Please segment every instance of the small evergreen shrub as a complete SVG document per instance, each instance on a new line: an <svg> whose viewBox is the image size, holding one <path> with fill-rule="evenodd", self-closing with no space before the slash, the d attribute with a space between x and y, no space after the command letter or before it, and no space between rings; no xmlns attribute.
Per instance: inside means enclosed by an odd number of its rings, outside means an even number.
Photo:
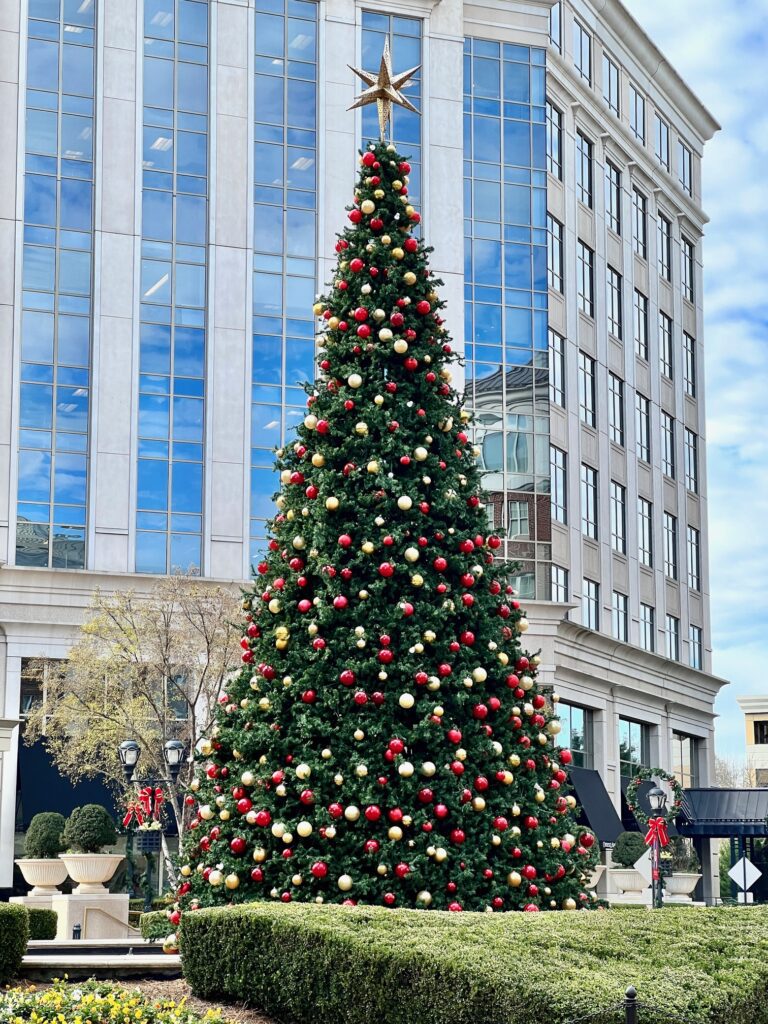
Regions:
<svg viewBox="0 0 768 1024"><path fill-rule="evenodd" d="M671 856L671 864L673 872L684 873L699 873L701 869L700 861L692 845L691 841L681 836L671 836L668 849Z"/></svg>
<svg viewBox="0 0 768 1024"><path fill-rule="evenodd" d="M29 938L29 913L24 906L17 904L0 904L0 985L6 984L16 976L20 968Z"/></svg>
<svg viewBox="0 0 768 1024"><path fill-rule="evenodd" d="M31 821L25 837L24 854L26 858L39 859L52 859L57 857L65 848L63 837L66 821L63 815L57 812L43 812L35 815Z"/></svg>
<svg viewBox="0 0 768 1024"><path fill-rule="evenodd" d="M64 841L68 849L85 853L98 853L106 846L113 845L117 839L115 824L107 811L102 805L88 804L74 809L66 822L64 833Z"/></svg>
<svg viewBox="0 0 768 1024"><path fill-rule="evenodd" d="M643 854L647 848L642 835L638 832L623 832L617 839L612 852L612 859L614 863L626 868L632 868L636 862Z"/></svg>
<svg viewBox="0 0 768 1024"><path fill-rule="evenodd" d="M173 925L169 922L167 914L165 910L158 910L141 914L139 921L139 927L143 938L148 939L164 939L175 930Z"/></svg>
<svg viewBox="0 0 768 1024"><path fill-rule="evenodd" d="M57 913L49 909L36 908L28 907L29 921L29 936L30 940L51 940L56 938L57 926Z"/></svg>

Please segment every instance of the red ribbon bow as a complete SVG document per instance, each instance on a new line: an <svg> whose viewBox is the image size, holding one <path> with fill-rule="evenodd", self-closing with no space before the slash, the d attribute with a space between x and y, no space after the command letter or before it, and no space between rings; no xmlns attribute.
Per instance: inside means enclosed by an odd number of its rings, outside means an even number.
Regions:
<svg viewBox="0 0 768 1024"><path fill-rule="evenodd" d="M656 840L662 848L669 844L669 838L666 821L663 817L649 818L648 825L648 831L645 837L645 845L651 846Z"/></svg>
<svg viewBox="0 0 768 1024"><path fill-rule="evenodd" d="M143 809L140 803L129 802L126 809L126 813L123 819L123 827L127 827L131 822L134 816L138 825L143 824L144 818Z"/></svg>
<svg viewBox="0 0 768 1024"><path fill-rule="evenodd" d="M140 790L138 795L141 806L144 813L147 818L151 817L155 820L159 820L161 806L164 800L163 790L159 786L153 790L151 786L147 786Z"/></svg>

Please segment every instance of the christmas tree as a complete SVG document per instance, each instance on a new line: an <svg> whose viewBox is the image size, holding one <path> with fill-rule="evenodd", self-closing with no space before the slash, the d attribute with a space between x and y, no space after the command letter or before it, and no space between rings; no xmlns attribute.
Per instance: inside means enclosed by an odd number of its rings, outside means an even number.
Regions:
<svg viewBox="0 0 768 1024"><path fill-rule="evenodd" d="M322 325L318 380L308 387L308 411L294 442L276 453L281 485L267 554L244 601L243 669L222 698L214 730L200 750L201 770L189 799L197 808L183 847L179 893L183 908L265 899L355 903L461 910L572 909L593 903L584 883L595 858L594 837L576 824L565 772L571 753L556 748L556 696L542 693L536 681L536 659L525 656L519 641L527 625L508 580L512 567L494 558L502 542L488 531L469 417L451 383L452 349L428 256L430 250L412 233L420 218L408 200L408 163L383 140L364 151L348 225L337 241L338 260L331 289L314 307Z"/></svg>

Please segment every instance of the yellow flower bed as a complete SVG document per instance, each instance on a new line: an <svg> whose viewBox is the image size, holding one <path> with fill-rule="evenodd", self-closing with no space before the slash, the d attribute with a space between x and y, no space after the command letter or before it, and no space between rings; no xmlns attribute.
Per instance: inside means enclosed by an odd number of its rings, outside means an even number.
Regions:
<svg viewBox="0 0 768 1024"><path fill-rule="evenodd" d="M210 1010L203 1016L187 1008L184 1001L152 1001L137 990L130 990L116 985L91 981L79 984L57 979L51 988L39 991L33 986L10 988L0 992L0 1021L9 1024L136 1024L202 1024L206 1022L222 1024L219 1012Z"/></svg>

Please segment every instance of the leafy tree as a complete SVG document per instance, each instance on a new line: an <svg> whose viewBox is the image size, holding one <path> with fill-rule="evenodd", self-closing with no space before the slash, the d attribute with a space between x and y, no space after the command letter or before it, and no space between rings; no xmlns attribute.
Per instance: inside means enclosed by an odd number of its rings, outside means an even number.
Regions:
<svg viewBox="0 0 768 1024"><path fill-rule="evenodd" d="M307 385L308 410L294 443L277 453L281 487L266 557L244 602L243 671L226 689L192 786L198 804L185 843L180 894L186 907L268 898L480 910L574 908L591 904L583 881L594 856L594 837L577 826L563 768L572 755L554 748L556 704L536 683L536 663L523 652L519 638L528 625L508 582L513 566L493 560L501 540L489 536L467 415L451 382L452 350L426 248L411 232L419 217L407 198L408 164L383 141L365 151L348 227L339 238L333 288L315 307L324 329L317 382Z"/></svg>

